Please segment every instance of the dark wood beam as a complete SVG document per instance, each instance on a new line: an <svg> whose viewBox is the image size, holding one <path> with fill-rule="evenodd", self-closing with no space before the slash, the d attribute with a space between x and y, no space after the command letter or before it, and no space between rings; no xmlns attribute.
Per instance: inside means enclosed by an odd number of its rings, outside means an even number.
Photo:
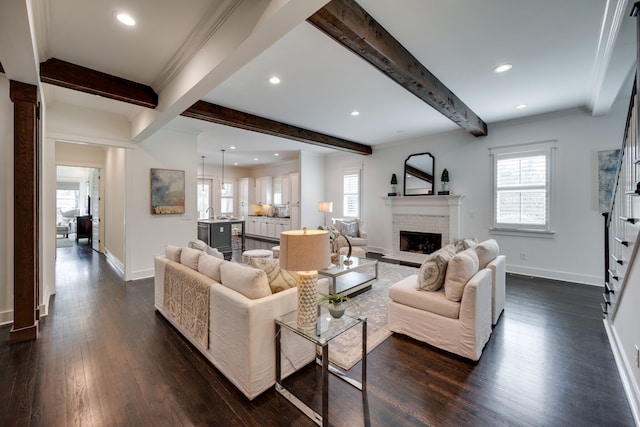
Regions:
<svg viewBox="0 0 640 427"><path fill-rule="evenodd" d="M4 73L4 69L1 63L0 64L0 73Z"/></svg>
<svg viewBox="0 0 640 427"><path fill-rule="evenodd" d="M353 0L333 0L309 18L309 22L377 68L393 80L470 133L476 136L487 136L487 125L450 90L430 72L379 23Z"/></svg>
<svg viewBox="0 0 640 427"><path fill-rule="evenodd" d="M40 78L42 82L112 99L150 108L156 108L158 104L158 96L153 89L149 86L105 73L60 60L52 58L40 64Z"/></svg>
<svg viewBox="0 0 640 427"><path fill-rule="evenodd" d="M320 133L251 114L203 101L198 101L180 115L183 116L247 130L316 145L353 153L367 155L373 154L371 146Z"/></svg>

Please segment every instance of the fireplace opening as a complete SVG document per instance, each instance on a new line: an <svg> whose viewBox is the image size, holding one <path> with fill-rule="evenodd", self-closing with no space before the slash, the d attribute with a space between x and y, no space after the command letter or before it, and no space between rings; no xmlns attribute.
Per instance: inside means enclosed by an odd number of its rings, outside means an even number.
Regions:
<svg viewBox="0 0 640 427"><path fill-rule="evenodd" d="M400 251L411 252L421 254L429 254L441 248L442 246L442 234L436 233L410 232L411 231L400 231Z"/></svg>

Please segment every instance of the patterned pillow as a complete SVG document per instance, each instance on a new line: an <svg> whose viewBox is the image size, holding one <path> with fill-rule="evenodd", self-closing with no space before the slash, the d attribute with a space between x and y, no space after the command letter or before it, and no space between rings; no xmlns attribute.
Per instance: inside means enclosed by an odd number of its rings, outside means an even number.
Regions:
<svg viewBox="0 0 640 427"><path fill-rule="evenodd" d="M298 276L296 273L279 268L279 259L257 258L251 258L249 261L251 266L263 270L266 274L272 294L297 286Z"/></svg>
<svg viewBox="0 0 640 427"><path fill-rule="evenodd" d="M195 249L202 251L207 251L205 250L209 247L208 246L204 241L197 239L190 241L187 246L190 248Z"/></svg>
<svg viewBox="0 0 640 427"><path fill-rule="evenodd" d="M341 226L340 226L342 233L343 234L347 236L354 237L358 237L358 221L355 219L351 220L341 220Z"/></svg>
<svg viewBox="0 0 640 427"><path fill-rule="evenodd" d="M477 239L475 238L464 238L460 239L454 239L454 245L456 249L456 252L460 252L465 250L471 248L475 247L478 243Z"/></svg>
<svg viewBox="0 0 640 427"><path fill-rule="evenodd" d="M477 273L479 264L478 258L475 250L471 248L463 251L457 254L449 261L444 283L445 297L450 300L455 302L460 301L466 284L470 278Z"/></svg>
<svg viewBox="0 0 640 427"><path fill-rule="evenodd" d="M443 248L430 254L422 265L418 275L418 290L429 291L437 291L442 287L445 278L447 266L449 261L454 254L448 253L450 252Z"/></svg>

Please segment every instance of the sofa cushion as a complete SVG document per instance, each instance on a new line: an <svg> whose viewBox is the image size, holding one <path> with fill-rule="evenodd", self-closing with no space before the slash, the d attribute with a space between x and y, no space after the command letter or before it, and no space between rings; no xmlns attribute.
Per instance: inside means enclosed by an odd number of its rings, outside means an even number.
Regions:
<svg viewBox="0 0 640 427"><path fill-rule="evenodd" d="M220 267L225 261L214 256L203 253L200 258L198 264L198 271L203 274L220 283L221 282L220 271Z"/></svg>
<svg viewBox="0 0 640 427"><path fill-rule="evenodd" d="M440 289L444 282L448 262L452 256L448 251L441 249L434 252L428 256L421 266L418 276L417 287L418 290L427 291L436 291Z"/></svg>
<svg viewBox="0 0 640 427"><path fill-rule="evenodd" d="M221 283L225 286L241 294L250 299L256 299L271 295L271 291L269 285L266 273L264 271L249 266L234 262L225 262L220 266Z"/></svg>
<svg viewBox="0 0 640 427"><path fill-rule="evenodd" d="M182 247L172 246L174 245L167 244L165 248L165 257L173 261L180 263L180 259L182 250Z"/></svg>
<svg viewBox="0 0 640 427"><path fill-rule="evenodd" d="M435 292L421 292L416 289L415 284L417 277L412 275L396 283L390 287L388 292L389 298L398 303L453 319L459 318L460 303L447 299L443 290Z"/></svg>
<svg viewBox="0 0 640 427"><path fill-rule="evenodd" d="M474 249L478 257L479 263L479 269L486 268L487 264L497 257L499 253L499 247L495 239L490 239L480 243L474 247Z"/></svg>
<svg viewBox="0 0 640 427"><path fill-rule="evenodd" d="M200 256L202 253L202 251L186 247L182 249L180 256L180 263L194 270L198 270L198 264Z"/></svg>
<svg viewBox="0 0 640 427"><path fill-rule="evenodd" d="M467 281L475 274L477 273L479 264L478 257L474 249L471 248L458 253L449 261L444 282L444 290L446 298L452 301L460 301Z"/></svg>
<svg viewBox="0 0 640 427"><path fill-rule="evenodd" d="M280 268L278 259L258 258L251 258L248 263L254 267L264 271L266 273L270 289L272 293L275 293L297 286L298 277L297 273L286 270Z"/></svg>

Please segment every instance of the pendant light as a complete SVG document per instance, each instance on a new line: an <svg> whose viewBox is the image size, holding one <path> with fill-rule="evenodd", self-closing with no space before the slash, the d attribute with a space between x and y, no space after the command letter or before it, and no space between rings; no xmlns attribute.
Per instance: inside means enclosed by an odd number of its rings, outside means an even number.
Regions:
<svg viewBox="0 0 640 427"><path fill-rule="evenodd" d="M222 155L222 171L221 178L221 190L224 194L225 191L224 174L224 161L225 149L221 149Z"/></svg>

